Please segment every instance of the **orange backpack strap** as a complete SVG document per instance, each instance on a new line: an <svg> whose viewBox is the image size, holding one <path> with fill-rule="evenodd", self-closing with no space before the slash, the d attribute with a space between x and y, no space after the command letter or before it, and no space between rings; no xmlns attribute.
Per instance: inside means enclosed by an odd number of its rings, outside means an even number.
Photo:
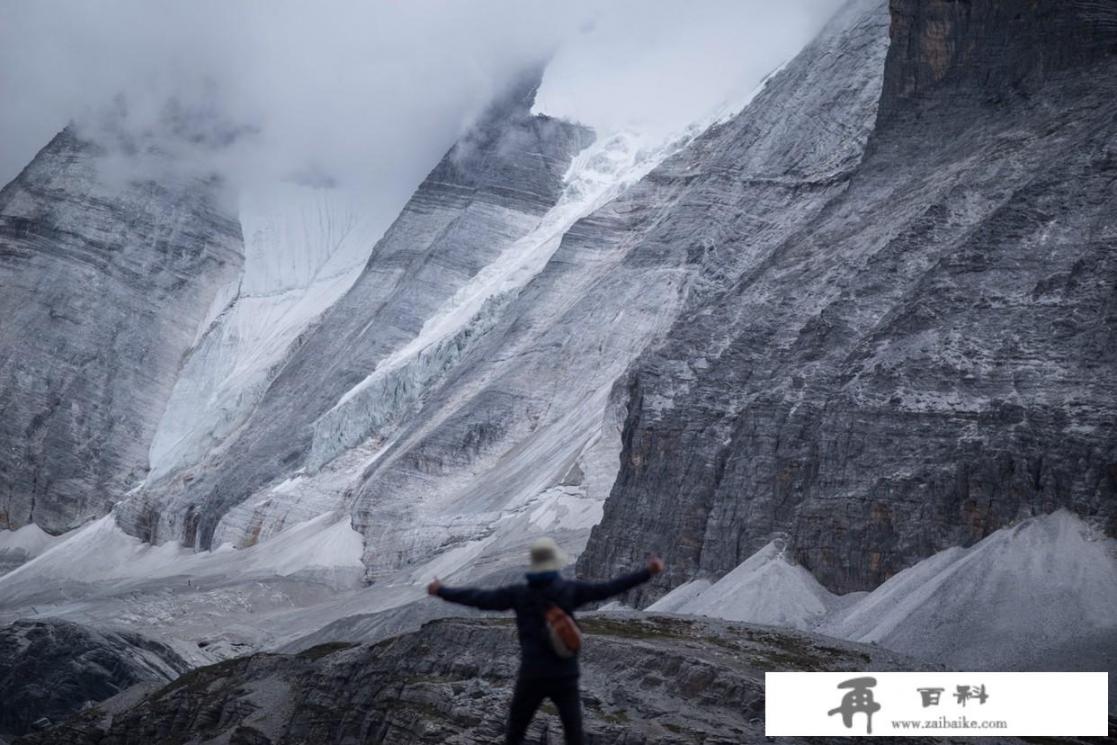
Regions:
<svg viewBox="0 0 1117 745"><path fill-rule="evenodd" d="M559 657L566 658L575 656L580 649L582 642L582 633L573 618L558 606L552 604L546 610L544 615L553 649Z"/></svg>

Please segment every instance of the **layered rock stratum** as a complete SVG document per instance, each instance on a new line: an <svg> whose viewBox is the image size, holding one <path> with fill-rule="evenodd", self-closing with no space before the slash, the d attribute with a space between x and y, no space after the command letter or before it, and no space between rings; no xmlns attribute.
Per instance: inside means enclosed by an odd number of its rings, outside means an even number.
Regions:
<svg viewBox="0 0 1117 745"><path fill-rule="evenodd" d="M744 157L726 158L736 183L763 182L734 212L764 217L764 229L735 229L715 249L732 256L706 293L692 293L663 344L645 354L631 372L620 472L578 569L600 577L634 560L651 544L672 547L673 583L701 575L721 576L777 536L786 536L795 558L832 591L868 590L916 561L953 545L968 545L1019 519L1065 506L1117 532L1117 375L1117 252L1114 129L1115 27L1106 4L891 2L891 35L877 114L860 153L827 180L825 190L784 162L743 171ZM841 95L821 123L841 121L851 97Z"/></svg>
<svg viewBox="0 0 1117 745"><path fill-rule="evenodd" d="M220 288L237 276L243 260L240 227L216 177L178 171L158 155L145 165L154 173L133 173L117 178L105 166L110 150L71 127L56 136L0 195L0 517L0 529L16 529L32 523L56 535L104 513L148 475L148 449L184 356L191 347Z"/></svg>

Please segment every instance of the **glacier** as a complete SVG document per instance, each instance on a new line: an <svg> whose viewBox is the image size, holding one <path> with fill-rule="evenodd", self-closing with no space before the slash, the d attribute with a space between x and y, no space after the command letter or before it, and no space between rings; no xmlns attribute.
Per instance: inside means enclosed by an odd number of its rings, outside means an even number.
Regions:
<svg viewBox="0 0 1117 745"><path fill-rule="evenodd" d="M368 216L360 195L337 188L290 183L268 187L257 187L240 195L239 216L246 251L241 275L218 294L207 321L187 356L151 443L149 479L153 480L196 464L204 454L217 447L244 421L297 337L349 289L365 267L373 246L385 227Z"/></svg>
<svg viewBox="0 0 1117 745"><path fill-rule="evenodd" d="M201 551L174 541L149 543L118 527L130 503L19 558L33 560L0 578L0 618L18 618L31 607L37 615L127 626L164 640L193 662L287 642L346 615L387 611L422 599L421 583L436 575L463 582L515 567L530 535L557 534L574 553L599 519L621 446L613 390L625 366L665 321L657 295L648 299L641 326L607 327L605 337L581 339L583 347L608 345L621 352L603 368L589 355L572 349L581 366L561 373L570 383L553 388L550 414L519 434L521 441L487 478L459 481L465 492L416 502L404 496L406 517L397 501L378 499L376 523L354 511L355 493L367 473L415 434L416 422L427 429L452 417L456 408L475 406L460 379L437 418L428 404L448 376L467 370L478 379L473 396L503 375L530 387L550 365L540 352L577 329L564 317L591 293L595 305L623 318L611 272L625 253L573 252L568 235L579 222L612 202L704 132L735 114L748 99L718 107L682 131L651 138L631 130L598 134L572 157L555 203L428 314L412 339L404 339L312 422L313 438L306 463L263 487L228 511L214 529L213 549ZM187 355L152 440L149 473L130 498L204 475L207 455L230 447L290 356L369 267L379 228L361 219L360 204L342 190L290 184L264 192L242 194L239 211L245 245L242 271L217 293ZM502 480L509 488L498 501L475 488L479 480L487 491ZM529 333L507 335L508 326L530 318ZM226 630L215 635L212 624L224 603ZM406 547L404 555L385 564L382 556L394 546ZM648 290L633 276L625 293Z"/></svg>

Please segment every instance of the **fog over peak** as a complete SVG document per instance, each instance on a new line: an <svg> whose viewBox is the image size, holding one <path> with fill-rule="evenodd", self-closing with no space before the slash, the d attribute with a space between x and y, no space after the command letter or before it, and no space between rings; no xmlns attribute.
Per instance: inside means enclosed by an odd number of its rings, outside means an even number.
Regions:
<svg viewBox="0 0 1117 745"><path fill-rule="evenodd" d="M106 145L124 176L146 149L154 148L188 167L215 171L239 189L292 180L368 193L369 207L389 220L424 175L486 104L527 68L549 61L536 110L605 130L626 127L657 133L676 130L721 102L741 97L772 69L794 54L834 11L838 0L797 0L776 4L755 0L714 0L700 4L652 0L550 3L509 0L330 1L309 5L285 0L171 2L167 0L37 0L33 3L0 0L0 135L0 183L7 183L52 136L68 123Z"/></svg>

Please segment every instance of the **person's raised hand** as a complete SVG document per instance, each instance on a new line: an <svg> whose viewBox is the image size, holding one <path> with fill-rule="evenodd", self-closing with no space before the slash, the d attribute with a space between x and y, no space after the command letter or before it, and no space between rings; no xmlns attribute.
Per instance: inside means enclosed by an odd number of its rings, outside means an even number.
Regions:
<svg viewBox="0 0 1117 745"><path fill-rule="evenodd" d="M443 586L441 582L438 578L434 578L427 586L427 591L429 595L436 596L438 592Z"/></svg>
<svg viewBox="0 0 1117 745"><path fill-rule="evenodd" d="M653 554L648 560L647 567L648 571L653 575L656 575L664 571L665 567L664 561L658 556Z"/></svg>

